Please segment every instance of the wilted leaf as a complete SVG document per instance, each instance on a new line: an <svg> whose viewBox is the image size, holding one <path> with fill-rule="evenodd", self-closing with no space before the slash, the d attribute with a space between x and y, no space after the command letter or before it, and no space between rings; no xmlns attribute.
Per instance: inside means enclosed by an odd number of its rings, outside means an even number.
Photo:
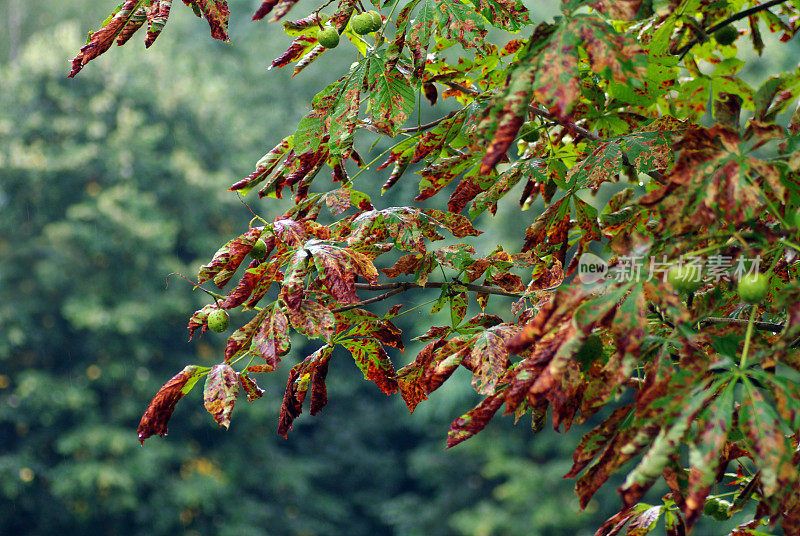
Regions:
<svg viewBox="0 0 800 536"><path fill-rule="evenodd" d="M167 425L177 403L183 396L189 392L197 381L211 369L194 365L189 365L162 386L151 401L141 419L137 431L138 437L142 445L146 439L155 434L166 436L168 431Z"/></svg>
<svg viewBox="0 0 800 536"><path fill-rule="evenodd" d="M207 376L204 391L204 403L205 407L219 425L227 429L230 424L231 413L236 401L239 389L239 375L233 368L226 364L218 364L211 368Z"/></svg>

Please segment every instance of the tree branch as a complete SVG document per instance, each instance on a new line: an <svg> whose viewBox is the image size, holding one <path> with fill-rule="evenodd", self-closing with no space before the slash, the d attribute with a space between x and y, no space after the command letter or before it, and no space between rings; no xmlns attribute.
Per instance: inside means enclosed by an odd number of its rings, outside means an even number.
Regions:
<svg viewBox="0 0 800 536"><path fill-rule="evenodd" d="M410 289L423 288L441 288L447 285L458 285L464 287L470 291L503 296L517 298L523 298L524 294L508 292L498 287L474 284L455 283L433 282L422 285L410 282L397 282L392 283L372 285L363 283L355 283L356 290L375 291L389 290L387 292L366 300L353 304L346 305L332 310L333 313L341 312L385 300L395 295L406 291Z"/></svg>
<svg viewBox="0 0 800 536"><path fill-rule="evenodd" d="M368 284L356 283L354 287L358 290L376 291L401 288L405 290L412 288L443 288L441 287L456 285L465 287L468 291L497 295L516 298L523 298L525 294L509 292L498 287L483 285L455 282L456 283L435 282L431 282L424 285L408 282L397 282L392 283L373 285Z"/></svg>
<svg viewBox="0 0 800 536"><path fill-rule="evenodd" d="M715 25L712 26L705 30L705 34L712 34L733 22L740 20L760 11L762 11L779 4L785 3L788 0L770 0L763 4L755 6L737 13ZM695 36L683 47L677 53L682 60L692 47L701 41L700 37Z"/></svg>
<svg viewBox="0 0 800 536"><path fill-rule="evenodd" d="M721 324L730 324L747 326L749 320L743 319L715 317L709 317L699 323L700 327L704 327L708 325ZM779 332L784 328L783 324L768 322L756 321L754 324L755 329L766 331L771 331L775 333Z"/></svg>
<svg viewBox="0 0 800 536"><path fill-rule="evenodd" d="M411 127L400 129L399 133L404 133L408 134L415 133L428 130L436 126L442 122L453 117L462 110L456 110L444 116L429 123L421 125L415 127Z"/></svg>

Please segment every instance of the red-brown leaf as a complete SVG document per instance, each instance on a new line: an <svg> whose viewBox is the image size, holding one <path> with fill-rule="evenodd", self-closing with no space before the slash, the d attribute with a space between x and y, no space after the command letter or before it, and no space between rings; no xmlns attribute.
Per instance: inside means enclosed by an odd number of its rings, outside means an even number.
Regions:
<svg viewBox="0 0 800 536"><path fill-rule="evenodd" d="M156 434L166 436L168 430L167 425L177 403L192 387L197 380L209 368L189 365L162 386L151 401L141 419L137 431L138 437L142 445L146 439Z"/></svg>

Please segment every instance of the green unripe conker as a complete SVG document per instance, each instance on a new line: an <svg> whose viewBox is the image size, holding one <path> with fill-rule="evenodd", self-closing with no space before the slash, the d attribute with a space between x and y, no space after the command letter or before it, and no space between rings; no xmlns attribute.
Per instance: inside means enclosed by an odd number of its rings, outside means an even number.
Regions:
<svg viewBox="0 0 800 536"><path fill-rule="evenodd" d="M729 519L731 515L728 510L731 506L731 502L713 497L706 500L703 509L703 513L718 521L723 521Z"/></svg>
<svg viewBox="0 0 800 536"><path fill-rule="evenodd" d="M209 314L207 320L208 326L211 331L219 333L224 332L229 326L229 316L226 310L220 309L216 309Z"/></svg>
<svg viewBox="0 0 800 536"><path fill-rule="evenodd" d="M254 244L249 254L253 258L259 260L265 258L267 254L267 246L264 240L259 238Z"/></svg>
<svg viewBox="0 0 800 536"><path fill-rule="evenodd" d="M339 34L336 29L331 26L326 26L325 28L317 32L317 38L319 43L325 48L331 49L336 47L339 43Z"/></svg>
<svg viewBox="0 0 800 536"><path fill-rule="evenodd" d="M369 14L365 13L361 13L352 17L350 23L351 27L356 34L363 35L370 34L373 30L373 19Z"/></svg>
<svg viewBox="0 0 800 536"><path fill-rule="evenodd" d="M372 30L373 32L378 30L382 27L383 23L382 19L379 13L375 10L371 10L365 13L370 16L372 23Z"/></svg>
<svg viewBox="0 0 800 536"><path fill-rule="evenodd" d="M701 273L700 275L696 269L689 268L691 267L685 265L681 266L674 266L670 268L667 274L667 280L677 291L688 294L696 292L703 285Z"/></svg>
<svg viewBox="0 0 800 536"><path fill-rule="evenodd" d="M720 45L726 46L732 44L739 36L738 30L734 26L728 25L719 30L712 35Z"/></svg>
<svg viewBox="0 0 800 536"><path fill-rule="evenodd" d="M760 303L766 296L769 289L769 278L765 275L761 273L755 274L745 274L740 280L737 286L737 292L741 300L746 303L755 305Z"/></svg>

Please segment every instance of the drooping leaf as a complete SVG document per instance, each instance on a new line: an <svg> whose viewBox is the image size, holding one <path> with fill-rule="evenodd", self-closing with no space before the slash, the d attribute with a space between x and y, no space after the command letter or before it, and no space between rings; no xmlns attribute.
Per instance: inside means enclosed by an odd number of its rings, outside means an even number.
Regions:
<svg viewBox="0 0 800 536"><path fill-rule="evenodd" d="M371 337L346 339L340 342L352 355L357 365L362 372L366 380L373 381L385 394L390 395L398 390L398 385L394 368L388 355L379 341Z"/></svg>
<svg viewBox="0 0 800 536"><path fill-rule="evenodd" d="M107 51L113 44L117 37L145 1L143 0L126 0L119 5L112 15L105 23L102 28L90 34L87 44L83 46L78 54L72 61L72 68L68 77L72 78L90 61Z"/></svg>
<svg viewBox="0 0 800 536"><path fill-rule="evenodd" d="M164 436L168 433L167 425L177 403L182 397L190 391L199 378L208 373L211 368L193 365L188 365L161 387L149 404L140 421L137 431L138 437L142 445L146 439L155 434Z"/></svg>
<svg viewBox="0 0 800 536"><path fill-rule="evenodd" d="M211 261L207 264L202 266L198 272L198 283L202 283L213 278L218 287L221 288L228 282L252 248L257 239L261 236L263 228L255 227L250 229L245 233L227 243L215 253Z"/></svg>
<svg viewBox="0 0 800 536"><path fill-rule="evenodd" d="M286 354L292 348L288 333L288 319L277 303L270 308L265 308L262 313L266 311L261 322L252 338L251 350L267 362L265 363L274 370L280 364L280 357ZM260 314L255 318L261 318Z"/></svg>
<svg viewBox="0 0 800 536"><path fill-rule="evenodd" d="M233 368L226 364L218 364L211 368L207 376L204 391L204 405L207 410L221 427L229 428L231 415L239 390L239 375Z"/></svg>

